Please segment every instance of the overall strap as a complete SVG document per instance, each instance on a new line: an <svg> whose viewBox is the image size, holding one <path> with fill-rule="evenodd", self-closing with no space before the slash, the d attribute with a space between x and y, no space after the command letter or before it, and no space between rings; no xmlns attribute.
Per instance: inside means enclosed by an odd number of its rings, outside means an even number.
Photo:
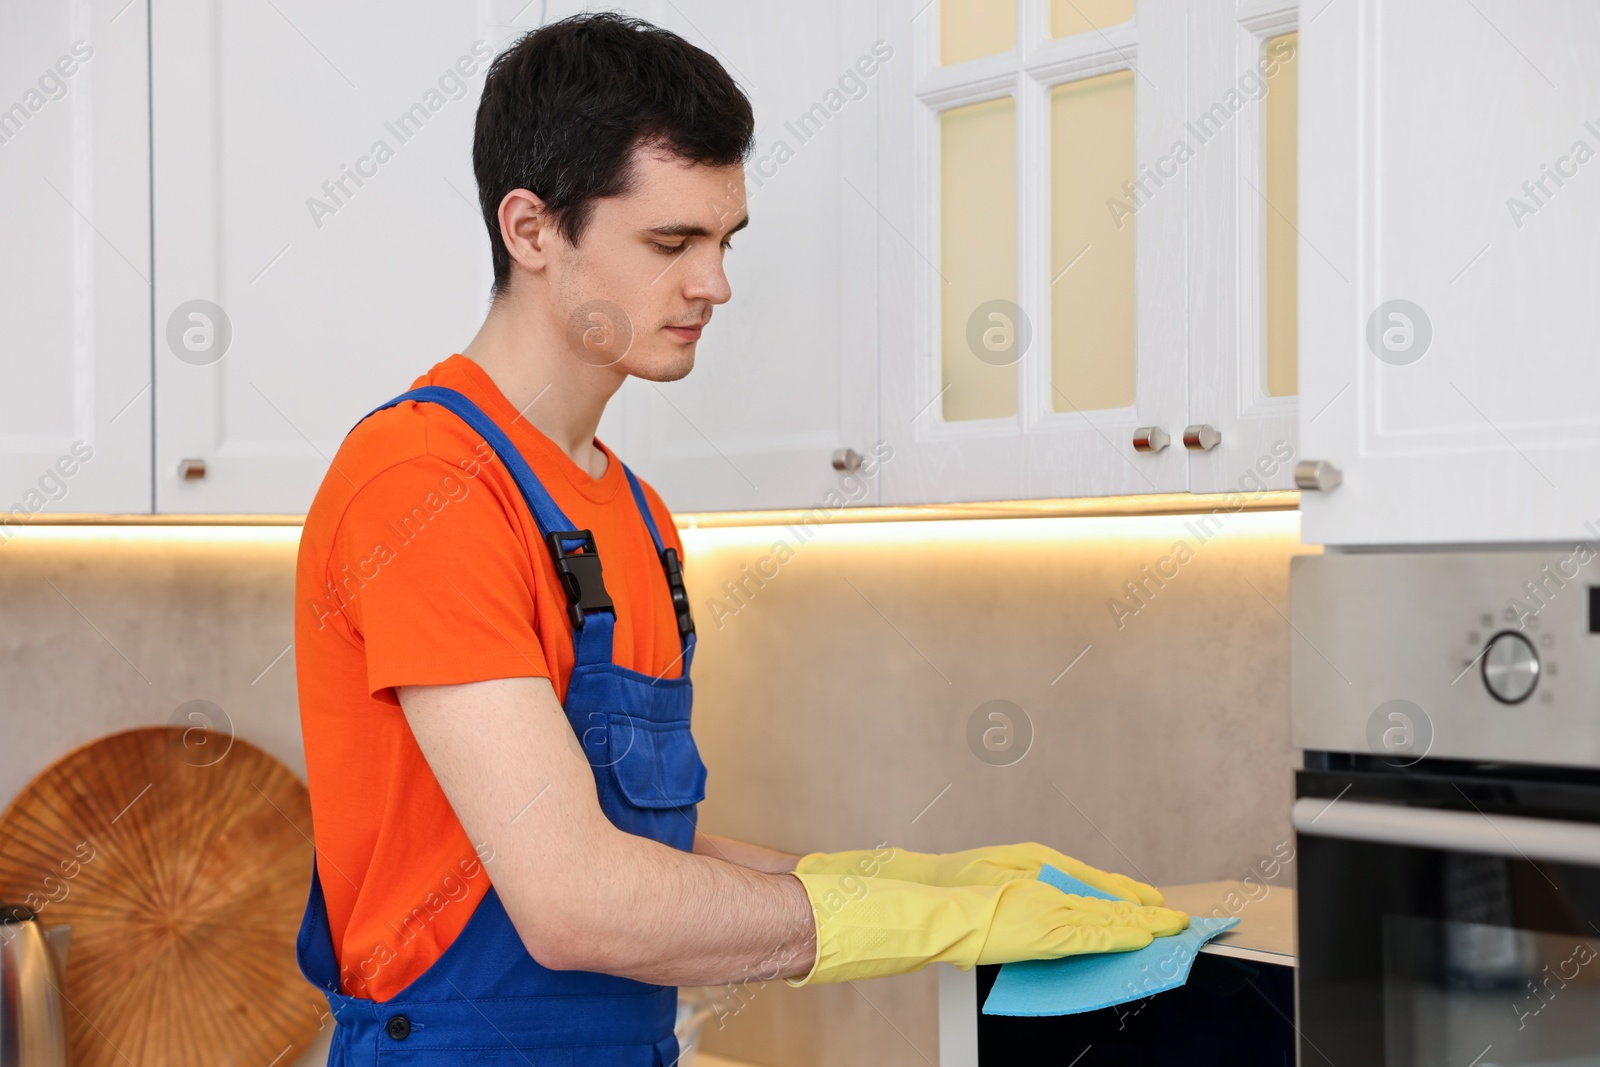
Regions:
<svg viewBox="0 0 1600 1067"><path fill-rule="evenodd" d="M631 470L624 464L623 469L638 509L651 536L664 569L679 632L685 655L685 674L695 643L693 622L688 596L683 582L681 561L675 548L664 547L663 541L640 482Z"/></svg>
<svg viewBox="0 0 1600 1067"><path fill-rule="evenodd" d="M623 469L635 502L659 554L666 552L664 544L644 493L642 485L632 471L624 464Z"/></svg>
<svg viewBox="0 0 1600 1067"><path fill-rule="evenodd" d="M427 386L408 391L368 413L364 418L408 400L437 404L451 411L486 441L509 470L551 552L559 576L567 594L568 608L580 660L610 661L615 607L604 586L601 564L591 531L577 530L552 499L531 468L502 429L469 398L455 390L437 386ZM601 622L594 641L584 641L581 635L589 621Z"/></svg>

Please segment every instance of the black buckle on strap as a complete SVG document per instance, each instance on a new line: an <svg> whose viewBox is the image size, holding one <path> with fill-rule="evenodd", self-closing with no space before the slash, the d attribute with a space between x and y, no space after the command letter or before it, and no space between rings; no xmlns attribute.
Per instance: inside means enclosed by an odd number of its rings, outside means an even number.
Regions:
<svg viewBox="0 0 1600 1067"><path fill-rule="evenodd" d="M546 536L555 567L567 594L569 616L575 630L583 629L585 613L592 610L615 609L604 584L601 564L591 530L549 532ZM566 540L582 540L581 551L567 552L562 544Z"/></svg>
<svg viewBox="0 0 1600 1067"><path fill-rule="evenodd" d="M681 563L676 549L671 547L663 549L662 560L673 606L681 639L694 633L694 627L689 600L683 580Z"/></svg>

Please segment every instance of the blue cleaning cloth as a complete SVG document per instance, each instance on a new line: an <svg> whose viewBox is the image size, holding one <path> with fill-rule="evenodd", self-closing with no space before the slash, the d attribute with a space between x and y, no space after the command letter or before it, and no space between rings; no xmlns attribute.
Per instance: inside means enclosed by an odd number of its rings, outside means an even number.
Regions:
<svg viewBox="0 0 1600 1067"><path fill-rule="evenodd" d="M1157 938L1151 945L1137 951L1074 956L1059 959L1005 963L982 1009L984 1014L1011 1016L1055 1016L1081 1013L1135 1001L1182 985L1186 980L1195 957L1204 943L1241 922L1239 918L1192 917L1190 928L1177 935ZM1046 864L1039 879L1067 893L1106 899L1118 898L1088 885Z"/></svg>

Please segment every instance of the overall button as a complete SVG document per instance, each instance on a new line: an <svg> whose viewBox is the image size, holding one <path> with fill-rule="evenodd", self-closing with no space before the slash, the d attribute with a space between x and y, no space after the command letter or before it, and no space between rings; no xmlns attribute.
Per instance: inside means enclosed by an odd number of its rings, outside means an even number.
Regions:
<svg viewBox="0 0 1600 1067"><path fill-rule="evenodd" d="M403 1015L396 1015L387 1020L386 1031L390 1037L396 1040L403 1040L409 1036L412 1027L410 1021Z"/></svg>

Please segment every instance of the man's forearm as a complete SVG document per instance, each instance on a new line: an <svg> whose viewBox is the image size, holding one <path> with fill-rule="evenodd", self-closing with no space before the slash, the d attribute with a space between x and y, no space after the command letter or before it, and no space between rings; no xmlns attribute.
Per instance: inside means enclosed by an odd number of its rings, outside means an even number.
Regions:
<svg viewBox="0 0 1600 1067"><path fill-rule="evenodd" d="M579 935L558 967L598 971L665 985L706 985L803 976L809 971L816 955L816 922L804 884L790 874L761 872L711 855L687 854L644 838L619 833L596 840L585 886L573 885L559 899L584 903L562 916Z"/></svg>
<svg viewBox="0 0 1600 1067"><path fill-rule="evenodd" d="M697 831L693 849L695 854L715 857L749 869L773 874L793 872L799 860L799 856L731 838Z"/></svg>

